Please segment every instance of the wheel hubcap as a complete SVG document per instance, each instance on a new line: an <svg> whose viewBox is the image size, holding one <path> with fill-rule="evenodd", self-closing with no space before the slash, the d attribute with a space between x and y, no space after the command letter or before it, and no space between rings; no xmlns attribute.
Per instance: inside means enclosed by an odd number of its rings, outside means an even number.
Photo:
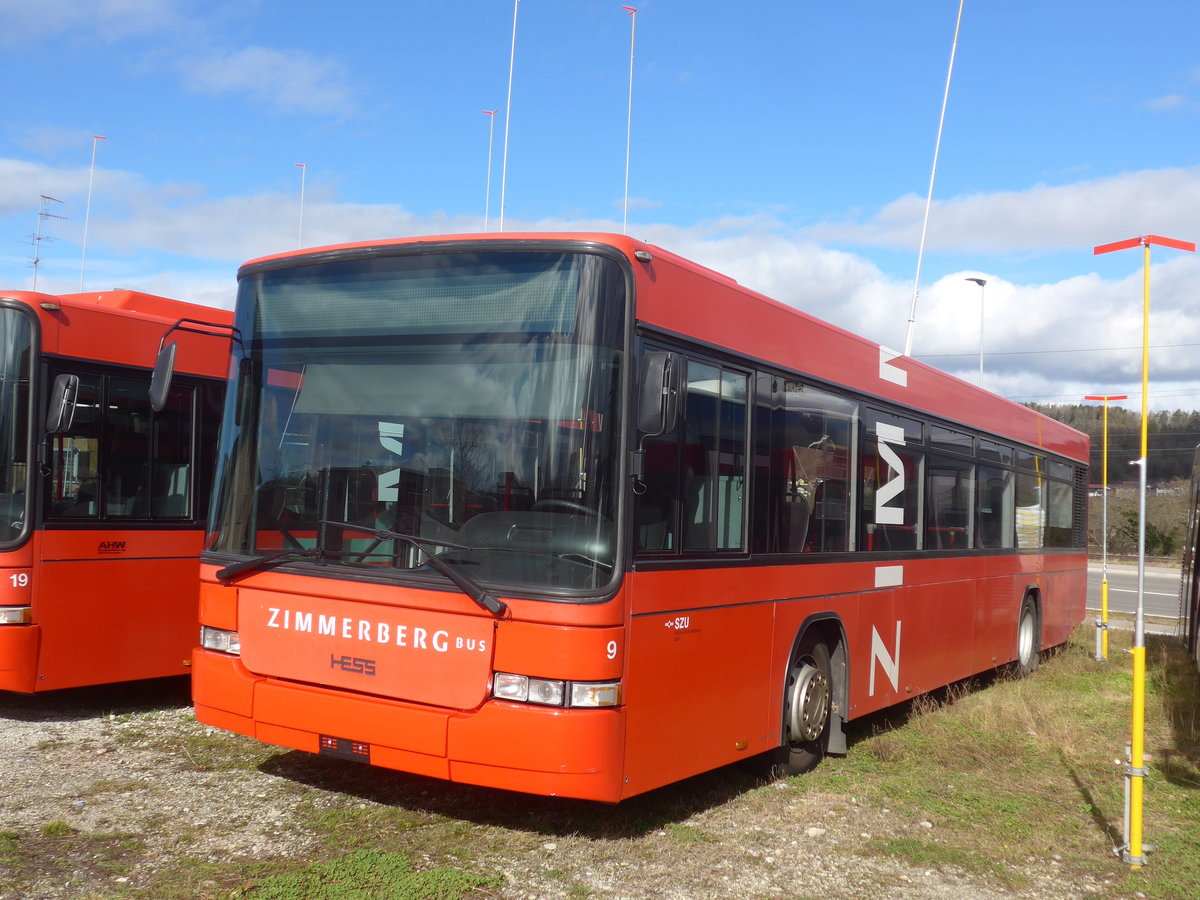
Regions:
<svg viewBox="0 0 1200 900"><path fill-rule="evenodd" d="M829 714L830 702L829 681L823 673L809 662L805 661L801 665L792 689L789 721L791 742L810 742L815 740L821 735Z"/></svg>
<svg viewBox="0 0 1200 900"><path fill-rule="evenodd" d="M1034 616L1028 613L1022 617L1019 630L1018 647L1018 657L1023 666L1031 661L1034 636Z"/></svg>

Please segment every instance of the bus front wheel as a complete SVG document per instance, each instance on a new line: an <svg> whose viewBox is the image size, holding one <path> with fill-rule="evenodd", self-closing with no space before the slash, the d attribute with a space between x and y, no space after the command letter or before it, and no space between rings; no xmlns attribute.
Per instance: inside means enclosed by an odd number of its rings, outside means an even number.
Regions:
<svg viewBox="0 0 1200 900"><path fill-rule="evenodd" d="M827 646L816 635L808 634L798 645L789 667L785 696L786 703L784 724L786 756L783 767L785 775L796 775L809 771L820 761L828 744L832 694L831 655Z"/></svg>

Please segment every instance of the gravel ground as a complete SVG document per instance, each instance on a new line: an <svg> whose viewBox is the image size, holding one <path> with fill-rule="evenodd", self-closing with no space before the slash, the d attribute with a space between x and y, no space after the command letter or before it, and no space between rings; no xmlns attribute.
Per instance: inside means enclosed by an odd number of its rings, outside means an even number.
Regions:
<svg viewBox="0 0 1200 900"><path fill-rule="evenodd" d="M399 807L416 820L453 833L466 855L418 844L392 848L411 853L416 864L451 864L498 880L484 895L506 899L558 897L625 898L902 898L906 900L1071 900L1106 893L1106 884L1069 876L1055 859L1030 860L1015 889L988 877L950 869L922 869L863 851L872 839L936 835L937 823L909 822L845 796L800 792L783 782L764 787L728 786L732 776L718 772L616 808L568 804L453 786L266 747L230 736L240 762L232 767L209 755L224 737L190 719L186 683L171 681L139 686L84 690L31 698L0 695L0 834L21 849L16 866L0 845L0 898L149 897L166 873L186 870L189 861L230 865L301 860L324 854L301 807L365 813ZM239 885L200 876L192 897L228 897ZM75 848L65 855L55 833L91 838L98 850Z"/></svg>

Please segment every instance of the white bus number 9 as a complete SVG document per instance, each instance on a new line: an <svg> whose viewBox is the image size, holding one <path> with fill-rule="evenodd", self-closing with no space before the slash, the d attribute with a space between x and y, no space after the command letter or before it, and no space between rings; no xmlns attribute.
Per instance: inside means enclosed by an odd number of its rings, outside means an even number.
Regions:
<svg viewBox="0 0 1200 900"><path fill-rule="evenodd" d="M612 660L616 658L618 647L618 643L614 640L608 642L606 650L608 659Z"/></svg>

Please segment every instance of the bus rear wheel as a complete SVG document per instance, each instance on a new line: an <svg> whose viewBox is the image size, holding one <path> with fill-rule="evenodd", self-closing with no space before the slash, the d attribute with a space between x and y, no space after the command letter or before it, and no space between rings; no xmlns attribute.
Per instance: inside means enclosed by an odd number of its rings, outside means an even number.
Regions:
<svg viewBox="0 0 1200 900"><path fill-rule="evenodd" d="M1031 675L1038 667L1041 648L1036 605L1032 597L1027 595L1023 600L1017 626L1017 655L1013 667L1014 675L1022 678Z"/></svg>
<svg viewBox="0 0 1200 900"><path fill-rule="evenodd" d="M798 645L789 668L787 684L785 690L785 711L784 724L786 756L783 760L783 774L796 775L812 770L824 755L828 742L832 696L831 655L827 645L814 635L808 635Z"/></svg>

